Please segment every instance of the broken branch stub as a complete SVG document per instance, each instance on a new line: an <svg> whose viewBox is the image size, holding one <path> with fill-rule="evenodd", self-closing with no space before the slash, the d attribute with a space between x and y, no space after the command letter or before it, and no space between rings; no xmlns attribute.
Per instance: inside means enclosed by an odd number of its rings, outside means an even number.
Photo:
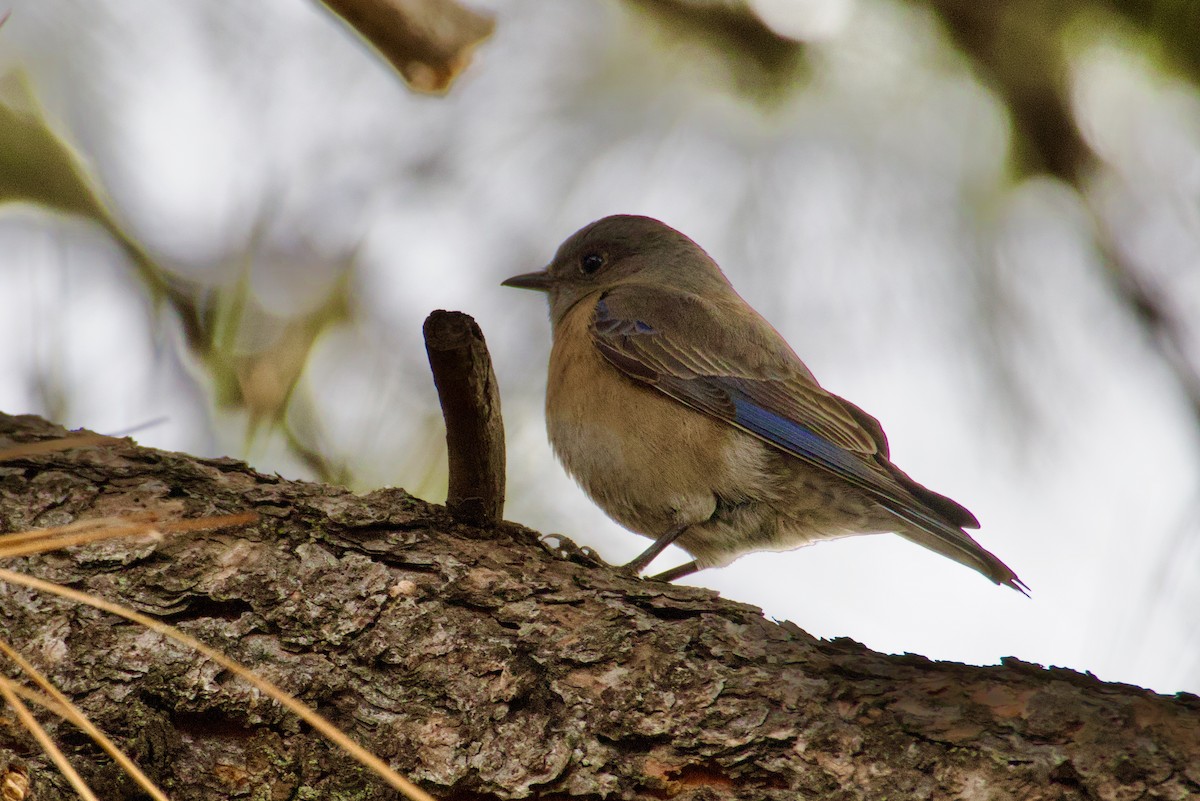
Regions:
<svg viewBox="0 0 1200 801"><path fill-rule="evenodd" d="M445 422L449 469L449 482L446 506L455 518L477 525L495 524L502 519L505 489L505 443L497 382L483 335L475 320L462 312L437 310L429 315L423 326L427 353Z"/></svg>

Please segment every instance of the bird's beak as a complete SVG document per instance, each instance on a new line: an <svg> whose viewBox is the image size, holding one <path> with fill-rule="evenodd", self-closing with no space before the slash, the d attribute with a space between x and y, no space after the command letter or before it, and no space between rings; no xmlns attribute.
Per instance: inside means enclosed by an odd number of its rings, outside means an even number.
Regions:
<svg viewBox="0 0 1200 801"><path fill-rule="evenodd" d="M510 287L527 289L546 292L551 288L553 281L548 269L514 276L503 281L501 285Z"/></svg>

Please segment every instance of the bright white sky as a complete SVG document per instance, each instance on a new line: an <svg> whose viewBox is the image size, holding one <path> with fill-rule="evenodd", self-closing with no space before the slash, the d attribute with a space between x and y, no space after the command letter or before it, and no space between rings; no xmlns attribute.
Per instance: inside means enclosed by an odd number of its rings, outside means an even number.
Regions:
<svg viewBox="0 0 1200 801"><path fill-rule="evenodd" d="M779 328L823 384L881 419L897 463L923 483L968 505L984 524L978 536L1033 588L1030 600L891 535L840 541L785 554L758 554L693 579L823 637L849 636L873 648L981 664L1009 655L1167 691L1200 689L1197 436L1168 374L1106 292L1079 200L1051 181L1006 185L1007 130L1003 111L947 51L929 21L904 4L838 2L812 12L822 40L808 83L771 111L730 96L710 55L687 67L614 4L568 0L498 4L498 32L448 98L416 98L313 4L203 0L72 3L61 0L18 0L0 36L0 66L24 65L49 112L92 163L130 229L164 261L194 276L223 274L256 225L266 224L253 282L264 305L281 313L306 307L330 282L328 263L357 248L362 321L321 341L302 388L328 431L328 449L348 460L365 487L393 484L441 501L438 412L419 337L421 321L432 308L463 309L478 318L494 353L510 440L508 518L591 545L618 563L647 544L606 519L563 474L546 446L540 406L550 337L543 298L498 286L504 276L541 267L564 237L588 221L615 212L651 214L691 235L721 263L735 286ZM146 445L247 457L260 470L304 475L274 440L244 450L242 420L212 411L168 324L155 323L119 254L89 227L23 210L3 209L0 228L0 410L46 412L38 380L63 388L65 424L112 432L165 414L169 421L136 437ZM1077 101L1098 150L1115 166L1096 189L1130 251L1154 265L1183 308L1200 317L1200 231L1193 198L1200 196L1200 101L1113 44L1086 50L1075 76ZM668 551L662 567L686 558Z"/></svg>

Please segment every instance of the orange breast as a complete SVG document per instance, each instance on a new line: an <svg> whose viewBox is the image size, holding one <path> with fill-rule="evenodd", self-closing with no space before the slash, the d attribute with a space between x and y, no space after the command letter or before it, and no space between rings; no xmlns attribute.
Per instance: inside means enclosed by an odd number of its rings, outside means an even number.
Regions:
<svg viewBox="0 0 1200 801"><path fill-rule="evenodd" d="M556 328L549 369L546 410L549 439L565 468L607 514L631 529L654 537L676 524L705 521L715 508L716 496L729 497L741 494L741 485L751 476L734 468L762 449L751 438L724 423L686 407L649 386L632 380L604 360L593 344L588 330L598 295L582 301L561 320Z"/></svg>

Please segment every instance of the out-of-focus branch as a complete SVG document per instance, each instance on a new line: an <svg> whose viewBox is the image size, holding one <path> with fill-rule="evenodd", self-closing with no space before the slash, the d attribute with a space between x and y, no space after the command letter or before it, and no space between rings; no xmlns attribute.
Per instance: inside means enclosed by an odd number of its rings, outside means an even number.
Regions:
<svg viewBox="0 0 1200 801"><path fill-rule="evenodd" d="M413 90L425 93L445 93L455 78L469 63L474 48L491 34L495 24L492 18L466 8L453 0L319 0L322 4L334 12L390 62Z"/></svg>
<svg viewBox="0 0 1200 801"><path fill-rule="evenodd" d="M139 243L125 231L110 208L108 198L71 147L49 124L23 73L15 71L0 77L0 206L10 202L33 203L62 213L78 215L91 220L105 230L125 253L155 303L166 302L177 311L188 346L200 352L204 325L201 312L190 300L196 291L193 285L162 270Z"/></svg>
<svg viewBox="0 0 1200 801"><path fill-rule="evenodd" d="M505 495L505 442L498 387L483 335L475 320L464 313L438 310L429 315L423 327L427 353L445 419L449 469L449 485L446 506L454 517L479 525L494 525L501 522Z"/></svg>
<svg viewBox="0 0 1200 801"><path fill-rule="evenodd" d="M1188 323L1175 310L1169 298L1128 258L1120 252L1109 231L1097 211L1093 208L1092 213L1096 223L1098 245L1115 293L1140 326L1144 330L1183 390L1200 434L1200 363L1190 356Z"/></svg>
<svg viewBox="0 0 1200 801"><path fill-rule="evenodd" d="M1084 167L1093 163L1094 155L1078 131L1069 106L1068 65L1062 45L1062 32L1074 18L1070 5L1021 0L981 3L970 0L928 0L928 4L938 15L955 45L967 56L981 77L1002 99L1013 119L1016 168L1021 174L1044 172L1076 186Z"/></svg>
<svg viewBox="0 0 1200 801"><path fill-rule="evenodd" d="M1162 61L1168 68L1176 71L1194 83L1200 83L1200 3L1190 0L1093 0L1097 6L1102 6L1145 35L1144 44L1156 50Z"/></svg>
<svg viewBox="0 0 1200 801"><path fill-rule="evenodd" d="M624 0L624 4L634 10L665 43L686 43L685 52L702 52L706 65L719 65L738 94L743 97L769 103L788 97L805 78L808 69L805 44L775 31L756 12L752 4L727 0Z"/></svg>
<svg viewBox="0 0 1200 801"><path fill-rule="evenodd" d="M1200 432L1200 362L1189 356L1189 333L1181 315L1143 270L1119 248L1114 232L1090 200L1088 181L1103 165L1083 137L1070 107L1069 64L1064 42L1066 30L1090 4L1052 4L1034 0L1010 0L982 3L971 0L928 0L957 46L968 56L982 77L1005 102L1013 121L1017 171L1022 173L1045 172L1076 188L1093 220L1096 242L1113 293L1148 338L1174 376L1193 413ZM1169 19L1200 18L1200 12L1183 10L1185 5L1138 0L1122 10L1123 18L1151 34L1163 26L1163 14L1175 9ZM1200 40L1192 26L1185 37L1175 34L1158 40L1161 47L1194 78L1200 73Z"/></svg>
<svg viewBox="0 0 1200 801"><path fill-rule="evenodd" d="M255 299L250 289L248 267L243 279L230 287L209 287L181 277L164 268L123 225L98 179L92 175L85 161L51 125L22 73L16 71L0 78L0 207L7 203L27 203L90 220L103 229L124 252L154 304L171 308L179 321L186 347L211 375L217 405L247 412L251 435L260 423L281 426L289 409L292 395L316 341L323 332L347 319L350 313L350 277L354 268L353 255L346 259L339 280L318 307L284 320L268 313ZM347 482L347 472L298 439L292 427L285 427L286 444L323 480ZM278 330L269 347L249 351L240 346L239 331L257 324L260 330L270 326Z"/></svg>

